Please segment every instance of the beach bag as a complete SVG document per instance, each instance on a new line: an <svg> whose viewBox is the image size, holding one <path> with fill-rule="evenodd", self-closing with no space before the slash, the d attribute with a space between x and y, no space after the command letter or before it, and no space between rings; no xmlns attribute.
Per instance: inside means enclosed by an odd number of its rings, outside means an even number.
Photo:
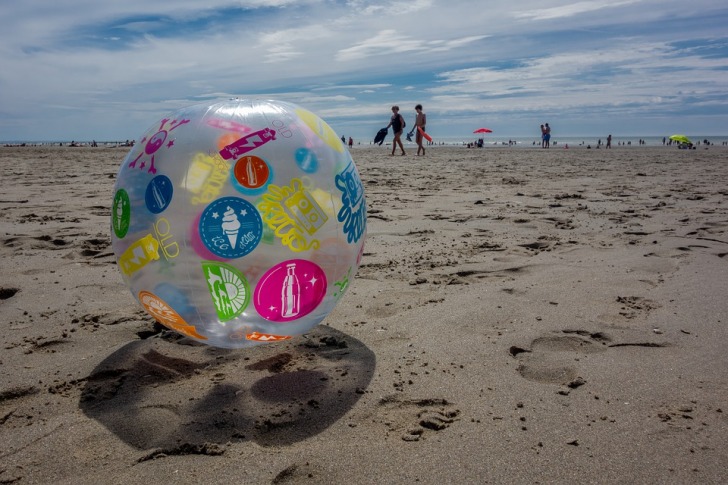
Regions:
<svg viewBox="0 0 728 485"><path fill-rule="evenodd" d="M381 146L383 143L388 133L388 129L386 128L381 128L377 133L374 139L374 144L378 144Z"/></svg>

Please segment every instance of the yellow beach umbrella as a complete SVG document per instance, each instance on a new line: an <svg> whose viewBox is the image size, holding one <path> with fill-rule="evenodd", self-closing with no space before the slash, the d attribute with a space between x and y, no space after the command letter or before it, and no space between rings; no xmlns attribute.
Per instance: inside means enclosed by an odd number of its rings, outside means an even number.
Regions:
<svg viewBox="0 0 728 485"><path fill-rule="evenodd" d="M672 141L676 141L679 143L691 144L692 143L687 136L680 134L675 134L669 137Z"/></svg>

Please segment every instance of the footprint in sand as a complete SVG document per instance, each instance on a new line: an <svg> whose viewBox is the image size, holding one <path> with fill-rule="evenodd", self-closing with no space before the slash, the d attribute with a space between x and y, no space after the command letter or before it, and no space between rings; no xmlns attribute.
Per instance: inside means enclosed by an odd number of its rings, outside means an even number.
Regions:
<svg viewBox="0 0 728 485"><path fill-rule="evenodd" d="M632 347L655 348L662 348L671 346L669 342L640 341L628 342L613 342L612 338L603 332L591 332L584 330L564 330L558 333L537 338L532 341L529 348L523 348L516 346L511 346L509 350L510 355L520 361L516 371L523 377L530 380L543 383L564 385L574 389L586 383L573 363L577 361L576 357L605 351L610 348Z"/></svg>
<svg viewBox="0 0 728 485"><path fill-rule="evenodd" d="M618 296L616 301L622 305L619 314L625 318L632 319L660 307L660 305L653 301L642 297L634 296Z"/></svg>
<svg viewBox="0 0 728 485"><path fill-rule="evenodd" d="M12 248L16 248L16 252L23 250L33 249L36 250L40 249L53 250L61 249L67 246L69 242L59 237L53 237L49 235L42 235L37 237L25 236L19 236L2 239L1 241L4 246Z"/></svg>
<svg viewBox="0 0 728 485"><path fill-rule="evenodd" d="M444 399L433 399L403 400L394 395L381 399L379 404L383 410L382 422L387 428L387 434L392 433L399 434L403 441L418 441L431 432L435 432L443 430L459 419L460 411L454 408L453 404Z"/></svg>
<svg viewBox="0 0 728 485"><path fill-rule="evenodd" d="M509 350L510 354L521 362L517 370L522 377L538 382L554 384L571 385L578 388L577 382L583 383L583 380L579 380L578 370L572 363L575 355L589 354L604 351L611 340L606 334L599 332L594 333L582 330L564 330L559 334L540 337L532 341L529 349L512 346Z"/></svg>
<svg viewBox="0 0 728 485"><path fill-rule="evenodd" d="M375 318L387 318L408 310L408 307L415 305L411 302L417 302L421 300L423 296L422 292L404 291L395 291L376 299L371 305L365 308L365 312L367 316Z"/></svg>

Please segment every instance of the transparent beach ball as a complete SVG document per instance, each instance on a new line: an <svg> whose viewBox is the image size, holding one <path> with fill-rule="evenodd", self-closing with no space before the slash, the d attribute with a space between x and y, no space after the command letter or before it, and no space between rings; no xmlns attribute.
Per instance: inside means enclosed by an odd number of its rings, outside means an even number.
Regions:
<svg viewBox="0 0 728 485"><path fill-rule="evenodd" d="M366 204L362 183L353 159L337 134L320 117L295 104L266 100L233 100L192 106L163 117L137 141L121 165L114 191L111 223L112 244L123 279L144 309L162 324L190 338L217 347L238 348L287 339L304 333L322 321L345 293L358 269L366 234Z"/></svg>

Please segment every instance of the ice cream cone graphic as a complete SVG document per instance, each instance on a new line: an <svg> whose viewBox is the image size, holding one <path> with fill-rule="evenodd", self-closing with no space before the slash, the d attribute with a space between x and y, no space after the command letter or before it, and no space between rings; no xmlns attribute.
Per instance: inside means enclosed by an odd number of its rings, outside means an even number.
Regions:
<svg viewBox="0 0 728 485"><path fill-rule="evenodd" d="M241 225L235 212L229 205L226 209L227 209L223 215L222 229L225 235L227 235L229 241L232 249L236 248L238 240L238 235Z"/></svg>

